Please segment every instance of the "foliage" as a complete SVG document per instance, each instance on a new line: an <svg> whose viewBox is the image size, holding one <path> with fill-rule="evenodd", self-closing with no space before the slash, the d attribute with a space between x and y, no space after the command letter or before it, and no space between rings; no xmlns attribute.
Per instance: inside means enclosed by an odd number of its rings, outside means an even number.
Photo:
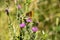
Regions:
<svg viewBox="0 0 60 40"><path fill-rule="evenodd" d="M60 0L0 0L0 40L60 40Z"/></svg>

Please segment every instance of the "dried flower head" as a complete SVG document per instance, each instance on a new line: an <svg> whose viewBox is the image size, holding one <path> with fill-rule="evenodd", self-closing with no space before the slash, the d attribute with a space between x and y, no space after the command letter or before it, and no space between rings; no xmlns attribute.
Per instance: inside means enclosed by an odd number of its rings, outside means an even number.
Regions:
<svg viewBox="0 0 60 40"><path fill-rule="evenodd" d="M6 7L5 11L8 16L9 14L9 9L7 8Z"/></svg>

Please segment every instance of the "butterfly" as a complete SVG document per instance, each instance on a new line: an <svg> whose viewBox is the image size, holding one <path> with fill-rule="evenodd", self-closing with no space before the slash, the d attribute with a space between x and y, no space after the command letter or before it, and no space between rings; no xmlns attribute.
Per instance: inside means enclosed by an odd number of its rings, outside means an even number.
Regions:
<svg viewBox="0 0 60 40"><path fill-rule="evenodd" d="M33 11L29 11L31 12L27 12L26 15L28 17L32 18L33 14Z"/></svg>

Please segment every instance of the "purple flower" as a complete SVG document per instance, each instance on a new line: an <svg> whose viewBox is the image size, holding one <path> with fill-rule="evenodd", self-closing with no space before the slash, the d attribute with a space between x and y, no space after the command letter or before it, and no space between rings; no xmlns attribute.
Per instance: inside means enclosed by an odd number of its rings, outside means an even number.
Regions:
<svg viewBox="0 0 60 40"><path fill-rule="evenodd" d="M21 23L20 26L22 28L24 28L26 26L25 23Z"/></svg>
<svg viewBox="0 0 60 40"><path fill-rule="evenodd" d="M18 5L18 9L22 8L21 7L21 5Z"/></svg>
<svg viewBox="0 0 60 40"><path fill-rule="evenodd" d="M32 22L31 18L29 18L25 20L28 22Z"/></svg>
<svg viewBox="0 0 60 40"><path fill-rule="evenodd" d="M38 28L36 27L32 27L32 31L34 32L38 31Z"/></svg>

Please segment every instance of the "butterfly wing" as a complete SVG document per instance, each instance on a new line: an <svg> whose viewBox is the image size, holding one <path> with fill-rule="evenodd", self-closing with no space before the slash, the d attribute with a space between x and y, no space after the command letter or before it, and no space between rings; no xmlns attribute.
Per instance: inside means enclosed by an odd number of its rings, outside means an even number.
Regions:
<svg viewBox="0 0 60 40"><path fill-rule="evenodd" d="M27 17L32 17L33 16L33 12L31 11L27 13L26 14Z"/></svg>

